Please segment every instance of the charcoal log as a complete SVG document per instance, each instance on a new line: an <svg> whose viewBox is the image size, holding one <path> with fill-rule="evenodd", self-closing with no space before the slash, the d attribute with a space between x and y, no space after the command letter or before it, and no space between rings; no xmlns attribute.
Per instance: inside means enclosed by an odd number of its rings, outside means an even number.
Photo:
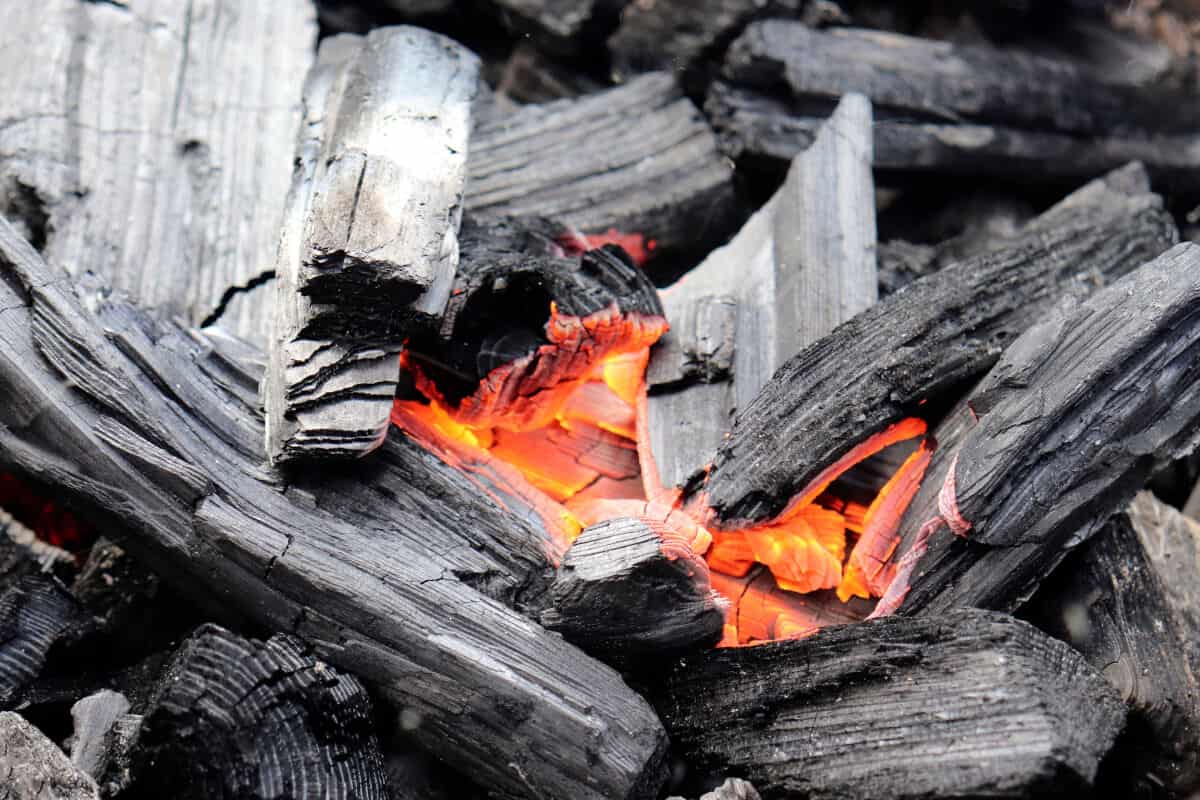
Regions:
<svg viewBox="0 0 1200 800"><path fill-rule="evenodd" d="M76 768L63 752L39 730L15 712L0 712L0 774L5 776L0 792L6 800L97 800L100 796L95 782L85 773Z"/></svg>
<svg viewBox="0 0 1200 800"><path fill-rule="evenodd" d="M812 146L794 159L782 189L746 223L732 240L662 293L671 330L655 347L647 374L649 393L647 409L651 448L661 482L668 487L681 486L709 464L730 424L732 409L748 406L780 364L877 300L875 204L871 165L871 107L863 97L853 94L843 99Z"/></svg>
<svg viewBox="0 0 1200 800"><path fill-rule="evenodd" d="M403 436L394 436L374 462L285 476L263 467L254 364L262 353L229 339L158 324L132 306L112 301L90 312L6 222L0 227L0 391L15 401L0 405L0 466L60 488L65 496L125 537L125 545L199 604L226 618L237 613L268 629L289 631L313 643L315 656L361 675L393 703L416 710L424 720L413 736L449 764L506 793L590 798L652 796L660 783L665 734L651 709L612 671L495 600L519 606L544 594L556 536L526 502L461 473Z"/></svg>
<svg viewBox="0 0 1200 800"><path fill-rule="evenodd" d="M1200 246L1184 242L1074 307L1058 307L1014 342L968 400L972 419L961 439L945 452L941 465L924 479L940 489L937 513L920 522L911 513L902 523L897 573L885 593L877 614L901 608L907 614L935 615L960 605L1012 610L1028 599L1041 580L1074 548L1086 541L1164 465L1193 451L1200 431ZM936 530L944 522L957 536Z"/></svg>
<svg viewBox="0 0 1200 800"><path fill-rule="evenodd" d="M236 0L153 0L132 4L55 0L46 4L13 6L0 35L0 63L9 78L0 89L4 120L0 132L0 213L24 223L24 232L51 263L79 277L91 273L149 307L158 307L196 323L218 318L233 331L265 341L269 321L263 305L240 305L243 316L223 313L229 300L260 280L273 263L290 175L292 147L300 116L299 101L304 75L312 62L317 28L309 0L274 0L246 5Z"/></svg>
<svg viewBox="0 0 1200 800"><path fill-rule="evenodd" d="M946 798L1054 796L1086 791L1124 723L1125 711L1114 689L1077 653L1024 622L990 612L957 609L940 618L894 618L825 629L808 639L772 642L749 648L720 649L680 660L668 673L655 700L677 752L698 770L745 775L765 798L801 796L815 800L854 800L858 798Z"/></svg>
<svg viewBox="0 0 1200 800"><path fill-rule="evenodd" d="M586 233L600 234L613 229L628 235L640 235L647 246L666 251L702 252L729 233L736 223L731 168L718 150L715 136L694 105L682 95L671 74L659 72L641 76L622 86L572 99L528 106L483 120L472 130L465 204L467 213L522 216L540 215L557 219Z"/></svg>
<svg viewBox="0 0 1200 800"><path fill-rule="evenodd" d="M1071 644L1118 690L1130 709L1131 740L1137 743L1129 754L1135 783L1163 786L1178 796L1187 796L1200 785L1200 590L1200 563L1200 526L1146 492L1140 492L1129 507L1113 517L1103 529L1065 561L1030 603L1029 618L1044 630Z"/></svg>
<svg viewBox="0 0 1200 800"><path fill-rule="evenodd" d="M382 756L374 733L370 698L358 680L310 656L300 639L278 634L265 642L243 638L211 623L202 627L184 642L161 678L131 753L134 792L142 796L234 800L249 797L277 800L341 796L380 800L386 796Z"/></svg>
<svg viewBox="0 0 1200 800"><path fill-rule="evenodd" d="M718 643L725 619L710 583L708 567L686 542L663 526L646 519L619 518L587 527L566 553L551 591L551 608L541 616L542 624L563 634L565 638L609 663L637 666L639 660L697 650Z"/></svg>
<svg viewBox="0 0 1200 800"><path fill-rule="evenodd" d="M834 478L828 473L861 442L908 416L920 416L924 400L985 372L997 361L1006 344L1045 314L1060 296L1083 297L1163 251L1177 239L1177 231L1139 165L1132 165L1085 186L1022 228L1003 249L979 254L916 281L841 326L785 363L752 403L739 411L704 488L720 523L775 516L793 499Z"/></svg>
<svg viewBox="0 0 1200 800"><path fill-rule="evenodd" d="M0 709L15 708L21 703L23 691L39 674L45 663L48 652L62 634L77 622L80 614L79 606L66 589L52 577L39 574L24 575L0 595Z"/></svg>
<svg viewBox="0 0 1200 800"><path fill-rule="evenodd" d="M415 27L379 28L363 38L344 35L325 40L304 90L304 123L297 148L297 164L279 251L270 362L263 393L267 414L267 452L274 464L315 456L358 457L377 448L385 436L399 372L400 344L418 327L435 328L450 294L459 256L457 240L465 178L471 103L478 84L478 58L452 40Z"/></svg>

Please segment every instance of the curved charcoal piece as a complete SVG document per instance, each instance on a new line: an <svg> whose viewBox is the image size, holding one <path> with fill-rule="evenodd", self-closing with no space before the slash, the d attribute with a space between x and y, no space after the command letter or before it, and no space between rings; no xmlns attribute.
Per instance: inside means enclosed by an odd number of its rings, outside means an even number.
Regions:
<svg viewBox="0 0 1200 800"><path fill-rule="evenodd" d="M785 363L753 402L736 416L730 438L723 444L704 489L720 523L760 519L778 514L786 503L858 443L906 416L920 416L922 401L984 372L997 361L1005 345L1037 320L1062 296L1085 297L1104 283L1124 275L1177 241L1177 231L1139 165L1130 165L1084 187L1022 228L1006 245L974 256L915 281L847 322Z"/></svg>
<svg viewBox="0 0 1200 800"><path fill-rule="evenodd" d="M346 515L327 468L293 476L292 484L261 463L262 424L254 389L262 353L230 341L155 323L130 305L103 305L102 319L83 307L61 276L52 272L8 224L0 221L0 391L12 401L0 405L0 466L52 485L123 537L131 552L201 605L225 616L238 612L264 628L292 632L313 644L315 654L370 681L390 701L418 712L424 721L413 737L449 764L506 793L580 798L651 797L662 783L666 736L652 709L611 670L493 599L516 601L546 576L554 541L535 511L516 497L493 498L481 485L402 436L387 444L395 463L348 464L340 474L357 492L340 500L358 507Z"/></svg>
<svg viewBox="0 0 1200 800"><path fill-rule="evenodd" d="M977 417L938 472L925 476L953 496L961 540L943 533L930 537L901 609L903 613L936 615L951 607L965 605L1010 610L1020 605L1071 549L1090 538L1162 466L1193 451L1200 431L1200 246L1184 242L1074 308L1058 308L1014 342L970 398ZM916 549L923 537L912 532L918 522L910 515L901 534Z"/></svg>
<svg viewBox="0 0 1200 800"><path fill-rule="evenodd" d="M370 698L358 680L311 657L297 638L279 634L264 642L246 639L210 623L197 630L180 648L162 676L145 715L131 756L135 792L143 796L175 797L195 800L257 798L264 800L297 800L339 797L381 800L386 797L383 761L373 728Z"/></svg>
<svg viewBox="0 0 1200 800"><path fill-rule="evenodd" d="M751 781L764 798L804 797L819 800L897 799L1062 796L1085 791L1124 724L1125 709L1111 686L1073 649L1013 617L963 608L936 618L895 618L827 628L807 639L770 642L753 647L719 649L682 659L670 669L654 699L677 752L691 767L720 775L735 772ZM1003 742L1003 757L996 757L998 742Z"/></svg>

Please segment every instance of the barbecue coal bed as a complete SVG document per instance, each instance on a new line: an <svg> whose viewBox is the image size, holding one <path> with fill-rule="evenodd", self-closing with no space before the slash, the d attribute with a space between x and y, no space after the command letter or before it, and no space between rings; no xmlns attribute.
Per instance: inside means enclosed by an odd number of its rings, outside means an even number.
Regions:
<svg viewBox="0 0 1200 800"><path fill-rule="evenodd" d="M1189 797L1200 788L1200 309L1200 118L1197 11L1185 2L832 3L825 0L269 0L54 1L13 12L0 40L0 409L0 798L607 799Z"/></svg>

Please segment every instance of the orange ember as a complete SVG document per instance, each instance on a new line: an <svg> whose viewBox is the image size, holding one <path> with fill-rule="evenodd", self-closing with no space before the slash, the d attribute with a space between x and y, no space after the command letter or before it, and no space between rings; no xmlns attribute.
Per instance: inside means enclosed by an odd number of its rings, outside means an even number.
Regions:
<svg viewBox="0 0 1200 800"><path fill-rule="evenodd" d="M10 473L0 473L0 509L8 513L18 522L32 531L38 539L63 550L75 553L88 549L97 535L85 525L70 511L43 496L33 485Z"/></svg>
<svg viewBox="0 0 1200 800"><path fill-rule="evenodd" d="M636 265L643 266L653 257L657 248L657 242L639 233L625 233L614 228L610 228L602 233L586 234L573 231L562 237L558 242L567 255L575 255L610 244L619 246L626 252Z"/></svg>
<svg viewBox="0 0 1200 800"><path fill-rule="evenodd" d="M685 505L679 491L662 487L647 444L645 371L651 346L668 328L657 315L621 314L615 306L581 318L562 314L552 304L543 344L529 354L490 371L473 392L453 407L416 360L402 356L402 367L410 373L423 400L397 400L392 421L413 438L472 477L493 499L518 498L536 511L553 537L546 554L555 564L584 526L619 517L639 517L666 533L663 544L705 558L714 588L729 601L723 647L806 636L824 626L865 618L896 572L891 562L900 519L918 489L933 451L924 420L909 417L866 439L795 496L778 517L749 526L721 527L701 491ZM918 438L921 443L867 505L838 496L838 479L864 460L893 445Z"/></svg>

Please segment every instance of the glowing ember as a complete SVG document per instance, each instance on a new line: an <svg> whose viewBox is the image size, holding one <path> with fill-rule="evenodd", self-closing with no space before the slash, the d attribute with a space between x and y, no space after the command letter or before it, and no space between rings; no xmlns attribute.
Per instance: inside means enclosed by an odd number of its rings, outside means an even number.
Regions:
<svg viewBox="0 0 1200 800"><path fill-rule="evenodd" d="M422 400L397 400L392 421L422 444L468 474L499 503L516 496L536 510L556 540L549 557L556 563L583 527L619 517L638 517L664 533L664 545L704 556L715 589L729 600L724 646L809 635L823 626L865 618L897 574L892 561L900 518L918 489L932 454L932 442L924 439L867 506L838 497L835 481L865 459L895 444L923 437L927 426L921 419L908 418L868 437L797 494L777 518L749 525L721 525L700 491L684 505L679 491L662 487L647 444L644 375L651 345L666 331L666 321L653 314L621 313L615 305L582 317L562 314L552 303L541 346L485 374L475 391L452 405L417 358L401 357ZM559 244L584 248L595 244L582 238Z"/></svg>
<svg viewBox="0 0 1200 800"><path fill-rule="evenodd" d="M610 244L620 246L638 266L643 266L653 257L658 243L653 239L648 239L640 233L625 233L611 227L605 232L594 234L585 234L573 231L559 239L558 243L567 255L575 255Z"/></svg>
<svg viewBox="0 0 1200 800"><path fill-rule="evenodd" d="M95 536L73 513L41 495L35 487L14 475L0 472L0 507L23 525L33 531L40 540L67 551L78 552L89 547Z"/></svg>

